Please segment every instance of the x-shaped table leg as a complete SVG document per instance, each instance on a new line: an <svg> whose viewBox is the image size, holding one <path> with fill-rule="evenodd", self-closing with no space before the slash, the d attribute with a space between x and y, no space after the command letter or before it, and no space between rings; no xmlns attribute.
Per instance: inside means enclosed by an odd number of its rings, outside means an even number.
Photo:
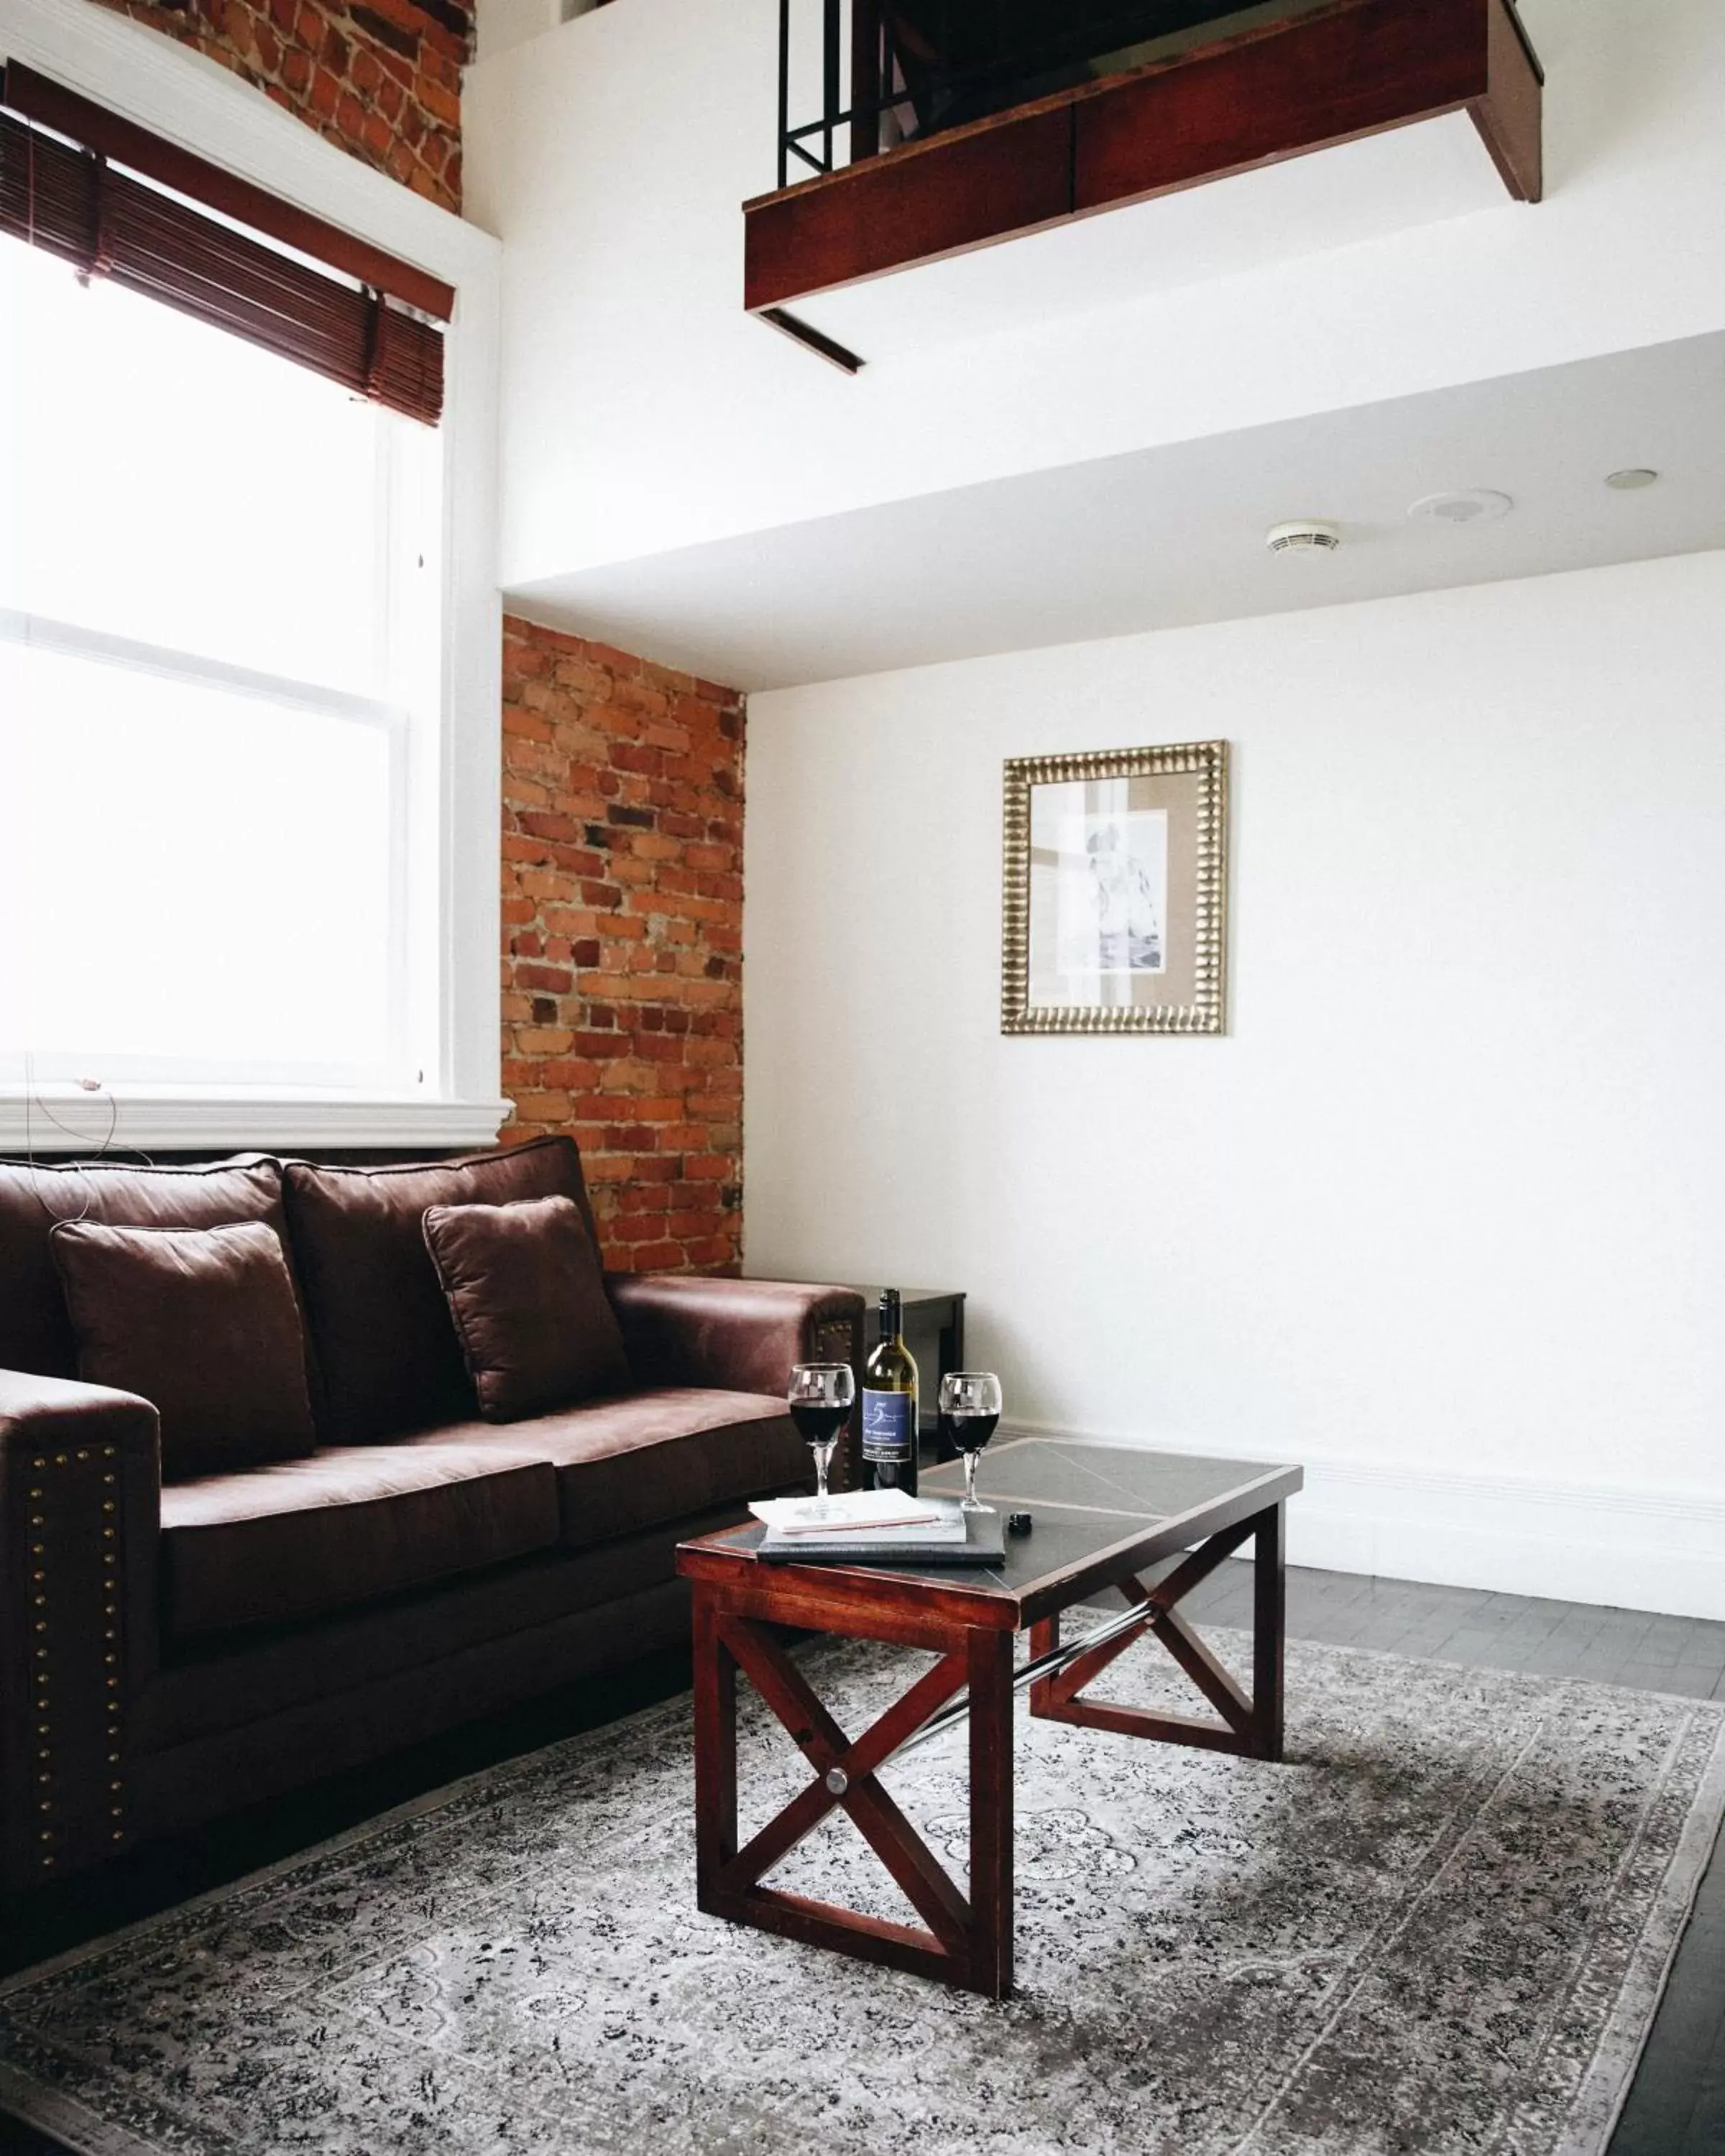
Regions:
<svg viewBox="0 0 1725 2156"><path fill-rule="evenodd" d="M1216 1710L1220 1720L1158 1714L1149 1710L1090 1698L1085 1689L1142 1634L1137 1629L1101 1645L1030 1686L1030 1712L1041 1717L1192 1746L1279 1761L1282 1755L1282 1681L1285 1618L1283 1508L1279 1505L1204 1542L1153 1589L1129 1573L1113 1583L1124 1597L1145 1610L1145 1625ZM1248 1697L1178 1613L1175 1605L1249 1539L1255 1543L1254 1682ZM1059 1614L1033 1625L1030 1642L1033 1658L1060 1646Z"/></svg>
<svg viewBox="0 0 1725 2156"><path fill-rule="evenodd" d="M957 1635L937 1663L853 1743L838 1726L768 1626L719 1608L700 1583L696 1595L697 1871L699 1906L705 1911L1003 1996L1011 1982L1011 1634L971 1629ZM877 1768L938 1709L965 1686L970 1687L972 1771L971 1895L967 1900L875 1776ZM928 1928L896 1924L762 1886L762 1878L837 1807L850 1817ZM737 1848L735 1676L741 1668L814 1768L815 1779L742 1849Z"/></svg>

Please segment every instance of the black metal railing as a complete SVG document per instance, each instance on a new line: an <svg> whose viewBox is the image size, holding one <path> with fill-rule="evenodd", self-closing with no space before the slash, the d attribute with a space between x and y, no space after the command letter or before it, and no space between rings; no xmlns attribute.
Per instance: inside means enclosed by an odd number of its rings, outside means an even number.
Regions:
<svg viewBox="0 0 1725 2156"><path fill-rule="evenodd" d="M778 185L859 161L1137 64L1246 23L1301 13L1329 0L780 0ZM793 105L806 110L819 95L819 117L793 121Z"/></svg>

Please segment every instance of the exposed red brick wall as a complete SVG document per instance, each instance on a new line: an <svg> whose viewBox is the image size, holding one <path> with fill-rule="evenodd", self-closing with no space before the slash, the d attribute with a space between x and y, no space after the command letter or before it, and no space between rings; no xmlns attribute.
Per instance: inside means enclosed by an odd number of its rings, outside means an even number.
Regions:
<svg viewBox="0 0 1725 2156"><path fill-rule="evenodd" d="M460 70L471 52L473 8L458 0L187 0L177 6L151 0L103 0L103 3L190 45L245 78L334 142L442 206L459 210L461 191L459 115Z"/></svg>
<svg viewBox="0 0 1725 2156"><path fill-rule="evenodd" d="M742 937L744 710L736 692L511 617L505 621L503 735L503 1083L522 1132L569 1131L581 1145L608 1266L735 1269L742 1255Z"/></svg>

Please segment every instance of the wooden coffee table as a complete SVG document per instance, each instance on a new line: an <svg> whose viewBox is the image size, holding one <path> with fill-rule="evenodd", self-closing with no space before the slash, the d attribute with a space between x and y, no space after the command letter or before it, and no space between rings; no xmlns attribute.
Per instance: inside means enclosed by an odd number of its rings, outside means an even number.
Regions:
<svg viewBox="0 0 1725 2156"><path fill-rule="evenodd" d="M680 1545L677 1567L694 1589L697 1903L704 1912L1002 1998L1011 1993L1013 1959L1013 1697L1028 1687L1031 1714L1115 1732L1274 1760L1281 1758L1286 1502L1304 1483L1301 1468L1021 1439L993 1447L983 1459L983 1495L1001 1510L1029 1509L1035 1526L998 1567L954 1568L775 1564L759 1560L755 1523ZM964 1714L968 1698L970 1768L970 1892L963 1894L879 1780L894 1753ZM867 1730L854 1738L839 1727L786 1648L782 1627L932 1649L942 1658ZM835 1807L845 1811L922 1919L927 1930L882 1921L763 1885L768 1873ZM742 1849L738 1847L735 1678L741 1669L804 1753L814 1779ZM1255 1559L1253 1683L1248 1697L1177 1611L1179 1601L1249 1540ZM1167 1716L1092 1697L1087 1688L1116 1656L1146 1634L1156 1636L1215 1710L1217 1719ZM1060 1647L1061 1614L1106 1589L1119 1591L1127 1607L1086 1640ZM957 1464L924 1474L925 1491L956 1494L962 1485ZM1014 1635L1028 1630L1029 1662L1015 1671Z"/></svg>

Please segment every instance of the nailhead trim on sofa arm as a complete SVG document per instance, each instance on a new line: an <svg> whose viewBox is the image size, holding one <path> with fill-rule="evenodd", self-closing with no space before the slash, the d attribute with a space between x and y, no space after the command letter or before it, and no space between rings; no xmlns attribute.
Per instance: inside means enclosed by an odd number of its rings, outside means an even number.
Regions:
<svg viewBox="0 0 1725 2156"><path fill-rule="evenodd" d="M131 1704L153 1671L155 1578L159 1527L159 1437L155 1409L132 1395L65 1380L0 1371L0 1890L9 1896L113 1858L130 1840L126 1774Z"/></svg>

